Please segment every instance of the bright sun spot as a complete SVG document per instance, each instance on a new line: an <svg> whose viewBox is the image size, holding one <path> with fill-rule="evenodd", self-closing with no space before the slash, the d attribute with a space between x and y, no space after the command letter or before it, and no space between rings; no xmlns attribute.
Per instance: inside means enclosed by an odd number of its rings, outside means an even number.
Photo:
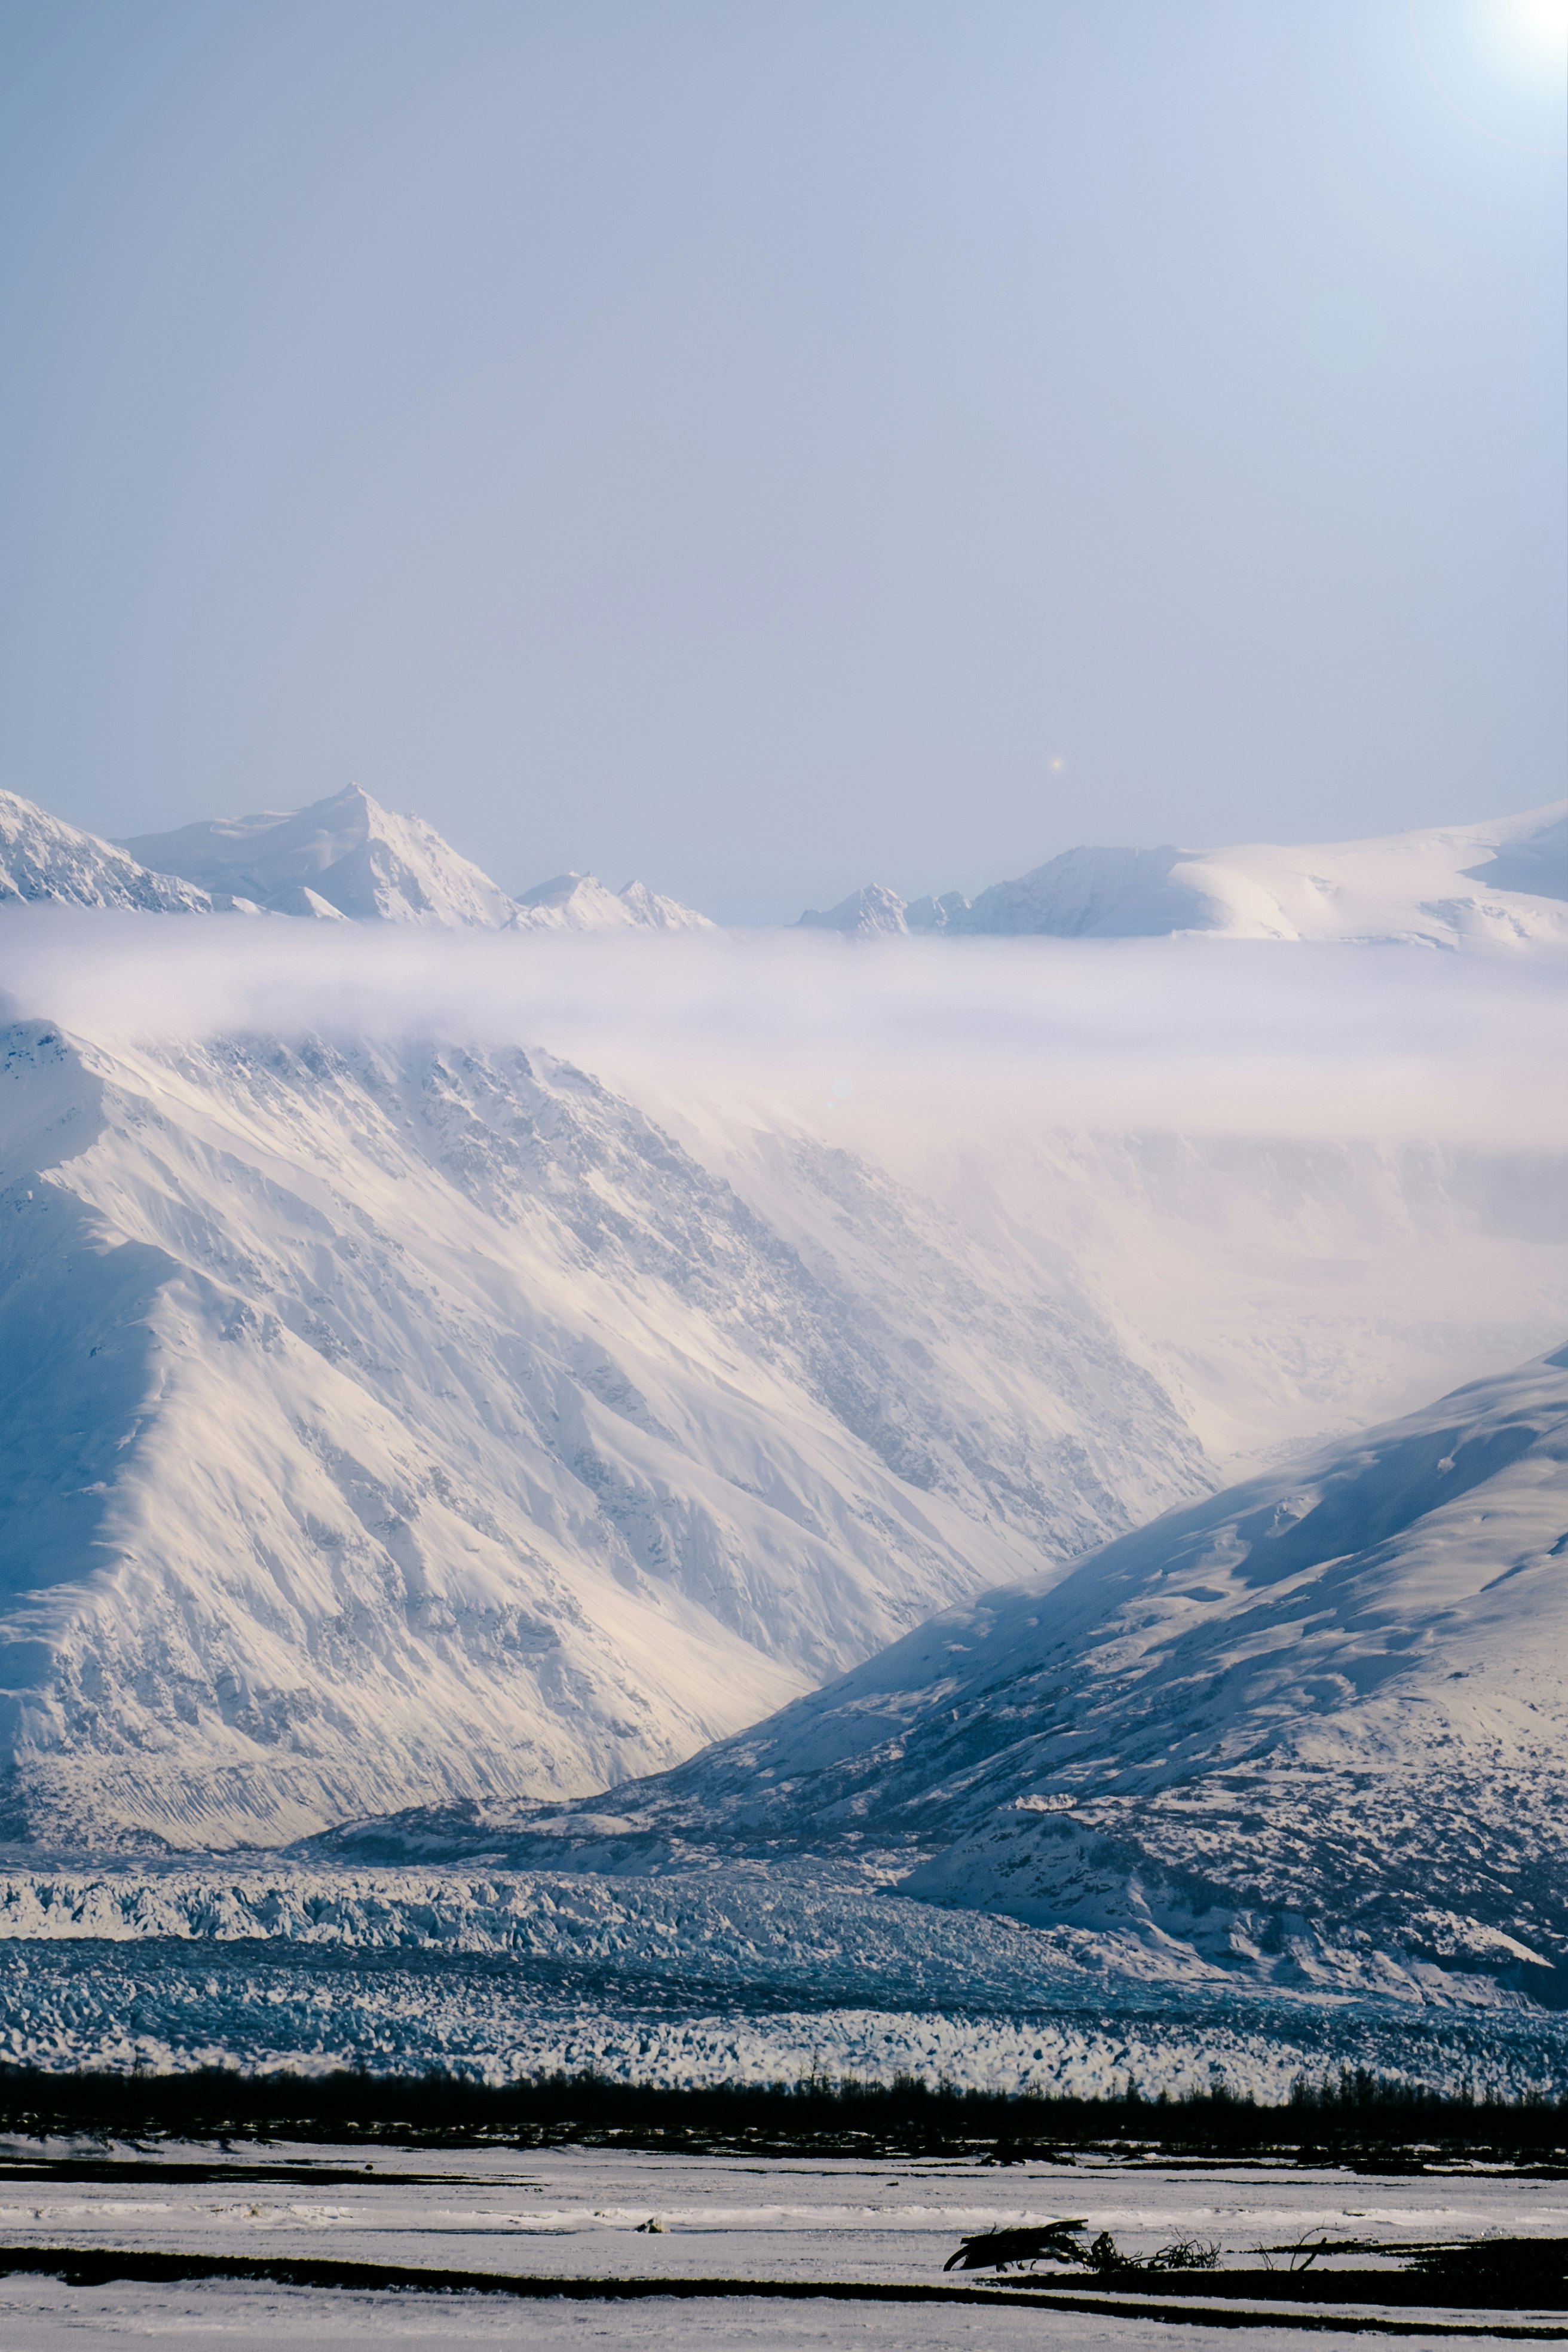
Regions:
<svg viewBox="0 0 1568 2352"><path fill-rule="evenodd" d="M1521 29L1537 42L1561 47L1568 47L1568 0L1522 0L1522 5L1516 7L1514 14Z"/></svg>

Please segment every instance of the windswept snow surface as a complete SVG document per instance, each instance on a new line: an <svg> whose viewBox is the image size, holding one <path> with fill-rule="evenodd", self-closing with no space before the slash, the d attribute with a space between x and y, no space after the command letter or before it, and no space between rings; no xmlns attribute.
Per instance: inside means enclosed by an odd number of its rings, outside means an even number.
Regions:
<svg viewBox="0 0 1568 2352"><path fill-rule="evenodd" d="M997 1592L942 1615L846 1677L655 1782L613 1791L591 1811L517 1822L516 1859L578 1843L586 1868L637 1869L696 1850L904 1858L904 1894L1142 1944L1159 1963L1226 1981L1359 1994L1414 1978L1493 1980L1554 2009L1568 2006L1568 1349L1300 1464L1173 1513L1093 1554L1064 1580ZM495 1839L503 1825L493 1818L466 1832Z"/></svg>
<svg viewBox="0 0 1568 2352"><path fill-rule="evenodd" d="M1292 847L1257 843L1200 852L1167 845L1152 848L1077 846L1019 877L992 885L971 901L954 891L908 905L880 886L871 886L826 916L807 915L801 921L851 931L909 931L952 937L1038 935L1090 938L1140 938L1194 931L1237 940L1383 941L1447 947L1484 944L1499 947L1568 942L1568 803L1559 803L1513 817L1369 840ZM860 903L876 908L876 920L856 918Z"/></svg>
<svg viewBox="0 0 1568 2352"><path fill-rule="evenodd" d="M14 793L0 791L0 908L10 902L52 903L157 913L211 912L215 903L207 891L148 867L115 845L53 816Z"/></svg>
<svg viewBox="0 0 1568 2352"><path fill-rule="evenodd" d="M878 1219L853 1266L807 1262L767 1221L622 1098L549 1056L421 1045L353 1047L248 1037L113 1049L23 1022L0 1045L0 1324L5 1740L19 1815L47 1837L142 1829L186 1844L276 1838L420 1797L570 1794L669 1762L876 1649L949 1599L1074 1554L1207 1482L1202 1454L1165 1391L1067 1280L1022 1282L916 1199L869 1181Z"/></svg>

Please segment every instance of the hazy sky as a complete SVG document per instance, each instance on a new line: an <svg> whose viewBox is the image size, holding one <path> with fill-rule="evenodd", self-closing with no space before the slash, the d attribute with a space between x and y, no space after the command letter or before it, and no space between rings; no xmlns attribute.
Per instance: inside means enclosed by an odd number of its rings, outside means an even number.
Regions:
<svg viewBox="0 0 1568 2352"><path fill-rule="evenodd" d="M732 920L789 915L875 876L907 892L983 885L1075 843L1332 838L1530 806L1563 790L1565 596L1563 11L1540 0L0 0L0 782L110 834L314 799L352 780L431 819L511 888L571 865L647 880Z"/></svg>

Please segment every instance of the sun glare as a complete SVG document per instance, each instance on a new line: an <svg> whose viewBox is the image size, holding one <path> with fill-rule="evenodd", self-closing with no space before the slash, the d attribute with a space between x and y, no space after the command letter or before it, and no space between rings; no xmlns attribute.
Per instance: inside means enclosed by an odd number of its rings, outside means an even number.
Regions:
<svg viewBox="0 0 1568 2352"><path fill-rule="evenodd" d="M1568 0L1523 0L1512 12L1520 30L1538 47L1568 49Z"/></svg>

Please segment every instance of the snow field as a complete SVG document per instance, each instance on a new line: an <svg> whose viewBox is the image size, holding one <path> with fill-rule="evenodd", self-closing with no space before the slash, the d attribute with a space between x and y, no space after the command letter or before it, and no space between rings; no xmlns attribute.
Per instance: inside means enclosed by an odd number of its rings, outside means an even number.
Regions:
<svg viewBox="0 0 1568 2352"><path fill-rule="evenodd" d="M605 2149L436 2151L395 2147L163 2146L128 2151L137 2177L89 2182L7 2179L8 2161L61 2158L68 2144L0 2143L0 2233L5 2242L295 2255L583 2277L708 2277L941 2283L942 2260L970 2231L1074 2213L1140 2253L1181 2236L1215 2239L1226 2258L1322 2233L1390 2241L1568 2231L1562 2183L1479 2178L1387 2178L1321 2169L1229 2167L1199 2173L1087 2163L1067 2167L647 2156ZM1006 2309L752 2301L490 2305L477 2297L430 2298L247 2286L66 2288L54 2280L0 2278L0 2324L7 2347L40 2352L97 2335L196 2344L320 2346L368 2342L378 2329L394 2341L642 2346L904 2347L929 2352L996 2345L1152 2345L1149 2321ZM1213 2330L1160 2325L1158 2346L1214 2344ZM1300 2336L1247 2330L1261 2352ZM197 2179L159 2179L160 2164L201 2170ZM283 2181L251 2177L258 2161L291 2175ZM1326 2341L1365 2342L1332 2329Z"/></svg>

